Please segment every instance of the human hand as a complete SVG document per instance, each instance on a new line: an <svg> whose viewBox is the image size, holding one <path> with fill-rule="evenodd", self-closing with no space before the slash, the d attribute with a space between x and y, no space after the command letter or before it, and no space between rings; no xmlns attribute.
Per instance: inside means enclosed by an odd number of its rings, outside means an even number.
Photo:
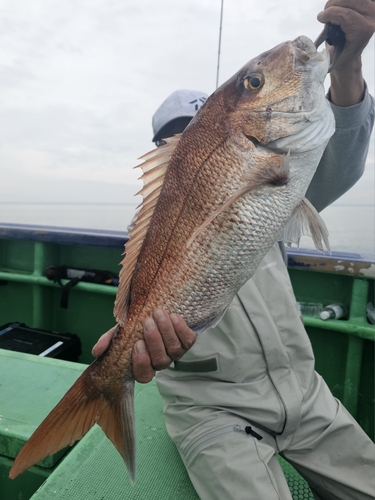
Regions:
<svg viewBox="0 0 375 500"><path fill-rule="evenodd" d="M133 370L133 375L136 380L141 383L146 383L152 380L157 370L165 369L173 362L181 358L194 344L197 336L186 324L182 317L174 313L170 314L161 309L156 309L151 317L145 319L143 326L144 340L139 340L135 343L132 354ZM116 326L101 336L97 343L92 350L93 356L97 357L103 354L110 344Z"/></svg>
<svg viewBox="0 0 375 500"><path fill-rule="evenodd" d="M375 0L329 0L326 4L324 10L318 14L317 18L321 22L325 24L329 23L340 26L345 35L346 41L345 45L335 68L335 71L339 71L353 65L353 63L357 63L361 56L363 50L368 43L375 30ZM333 51L334 47L329 47L329 51Z"/></svg>
<svg viewBox="0 0 375 500"><path fill-rule="evenodd" d="M364 91L364 83L361 70L362 66L361 55L363 50L368 43L375 30L375 0L329 0L325 6L325 10L319 13L317 17L319 21L325 24L329 22L340 26L345 35L346 41L342 52L330 74L331 78L331 99L333 103L343 107L353 105L358 103L362 100ZM335 49L332 46L328 48L331 52Z"/></svg>

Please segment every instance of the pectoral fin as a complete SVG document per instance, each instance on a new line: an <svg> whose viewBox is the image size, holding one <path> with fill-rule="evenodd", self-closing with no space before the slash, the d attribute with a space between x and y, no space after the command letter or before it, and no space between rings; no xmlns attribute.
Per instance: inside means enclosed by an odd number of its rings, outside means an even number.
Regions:
<svg viewBox="0 0 375 500"><path fill-rule="evenodd" d="M306 235L311 236L312 239L317 250L324 251L323 243L330 253L330 247L328 237L328 231L323 220L312 204L305 198L304 198L298 208L285 227L283 234L283 238L288 247L295 243L298 247L301 236Z"/></svg>
<svg viewBox="0 0 375 500"><path fill-rule="evenodd" d="M267 184L271 184L275 186L281 186L288 183L289 179L289 173L290 151L285 155L277 155L276 161L272 162L271 161L266 165L262 165L258 168L254 168L242 177L246 184L240 188L222 205L209 216L202 225L197 228L187 242L187 248L189 248L192 243L203 230L220 214L226 210L241 197L263 185Z"/></svg>

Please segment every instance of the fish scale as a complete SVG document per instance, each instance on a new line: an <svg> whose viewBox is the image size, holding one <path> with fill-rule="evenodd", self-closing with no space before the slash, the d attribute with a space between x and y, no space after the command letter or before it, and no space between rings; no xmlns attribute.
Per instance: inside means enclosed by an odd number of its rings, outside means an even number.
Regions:
<svg viewBox="0 0 375 500"><path fill-rule="evenodd" d="M181 315L195 332L202 332L219 320L240 287L252 276L264 256L284 230L285 242L298 242L300 236L309 230L319 250L328 245L326 227L315 210L303 197L334 128L333 114L325 98L324 81L329 65L328 51L318 53L312 41L302 36L291 42L286 42L252 60L210 96L181 136L166 139L166 145L144 156L142 164L144 187L141 191L143 202L133 222L126 249L114 311L117 323L109 349L88 367L34 433L16 458L10 473L12 479L40 460L79 439L97 422L123 458L133 482L136 470L133 398L132 351L135 342L143 337L143 322L158 306Z"/></svg>

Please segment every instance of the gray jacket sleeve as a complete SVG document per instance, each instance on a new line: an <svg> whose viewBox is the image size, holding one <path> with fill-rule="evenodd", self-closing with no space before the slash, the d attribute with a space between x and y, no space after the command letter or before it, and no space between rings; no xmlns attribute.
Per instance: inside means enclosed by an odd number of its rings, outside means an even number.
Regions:
<svg viewBox="0 0 375 500"><path fill-rule="evenodd" d="M307 191L306 196L319 212L332 203L347 191L359 180L363 173L367 156L371 133L374 122L374 99L368 92L367 88L362 102L356 105L344 108L331 104L336 122L336 130L329 142Z"/></svg>

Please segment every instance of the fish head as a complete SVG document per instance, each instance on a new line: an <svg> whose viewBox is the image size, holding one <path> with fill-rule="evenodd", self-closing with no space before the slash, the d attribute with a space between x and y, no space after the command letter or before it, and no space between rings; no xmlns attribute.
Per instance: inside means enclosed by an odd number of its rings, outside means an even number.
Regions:
<svg viewBox="0 0 375 500"><path fill-rule="evenodd" d="M243 147L249 146L246 141L283 153L289 151L293 153L308 151L327 143L334 130L334 121L333 114L325 97L324 81L328 71L330 60L328 50L318 52L312 41L303 35L294 40L283 43L249 61L242 69L215 92L226 117L226 132Z"/></svg>

